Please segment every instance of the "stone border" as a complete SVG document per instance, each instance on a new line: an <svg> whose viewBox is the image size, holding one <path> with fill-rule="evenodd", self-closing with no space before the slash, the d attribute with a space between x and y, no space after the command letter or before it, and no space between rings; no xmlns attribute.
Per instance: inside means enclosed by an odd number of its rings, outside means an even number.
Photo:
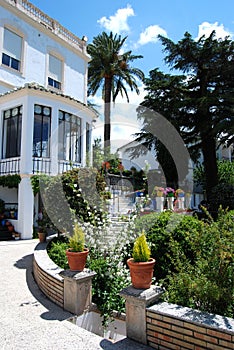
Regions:
<svg viewBox="0 0 234 350"><path fill-rule="evenodd" d="M80 316L85 311L89 310L92 304L92 279L96 274L95 272L85 268L83 271L79 272L78 271L64 270L57 266L49 257L47 253L47 242L43 243L39 243L36 247L34 251L33 270L35 279L40 289L46 296L65 310Z"/></svg>
<svg viewBox="0 0 234 350"><path fill-rule="evenodd" d="M39 287L46 296L58 305L64 309L64 278L59 275L64 270L58 267L49 257L47 253L46 246L47 248L47 243L40 243L35 247L34 254L33 265L33 269L34 277Z"/></svg>
<svg viewBox="0 0 234 350"><path fill-rule="evenodd" d="M131 286L121 290L120 295L126 300L126 325L127 337L152 347L158 350L204 350L208 349L217 350L233 350L234 338L234 319L227 317L208 313L181 306L160 301L162 295L164 291L158 285L152 286L148 290L136 289Z"/></svg>
<svg viewBox="0 0 234 350"><path fill-rule="evenodd" d="M234 319L218 315L203 312L189 308L165 302L161 302L146 309L147 321L147 335L148 343L150 346L159 350L167 348L168 349L210 349L214 350L233 349L234 339Z"/></svg>

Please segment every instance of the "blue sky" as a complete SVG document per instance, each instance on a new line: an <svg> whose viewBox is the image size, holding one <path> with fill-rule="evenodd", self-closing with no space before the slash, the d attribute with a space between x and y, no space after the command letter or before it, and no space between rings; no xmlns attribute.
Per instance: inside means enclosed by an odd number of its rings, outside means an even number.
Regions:
<svg viewBox="0 0 234 350"><path fill-rule="evenodd" d="M157 39L157 34L162 34L168 37L174 41L181 39L187 30L195 37L216 28L221 35L234 33L234 0L186 0L131 0L127 1L93 0L86 1L72 0L63 1L53 0L31 0L32 3L50 16L57 20L68 29L81 38L85 34L91 43L93 37L104 31L112 31L128 37L127 42L127 49L132 49L133 53L143 55L143 59L138 60L135 64L147 75L151 69L158 67L164 71L167 69L163 61L162 45Z"/></svg>
<svg viewBox="0 0 234 350"><path fill-rule="evenodd" d="M44 12L61 23L61 24L82 39L83 34L88 37L88 43L92 42L93 38L103 31L107 32L112 31L127 37L125 50L132 50L133 54L142 55L143 58L135 61L134 66L143 70L147 77L150 70L158 67L165 72L169 72L169 68L164 64L162 46L160 42L157 38L158 33L166 36L176 42L181 39L187 30L195 39L204 34L208 35L214 28L220 38L229 35L234 39L234 0L144 0L121 0L117 1L103 0L89 0L85 1L75 0L30 0L34 5L38 7ZM145 94L143 85L139 83L140 93L139 97L136 93L129 92L130 102L132 106L128 106L125 101L119 99L117 102L125 104L124 113L122 108L115 107L114 113L112 113L112 139L118 139L120 133L122 138L121 145L132 139L129 135L137 131L139 126L134 112L135 108L143 99ZM103 133L102 117L100 117L94 132L94 136L101 136ZM100 106L102 105L102 101L101 96L95 96L91 101Z"/></svg>

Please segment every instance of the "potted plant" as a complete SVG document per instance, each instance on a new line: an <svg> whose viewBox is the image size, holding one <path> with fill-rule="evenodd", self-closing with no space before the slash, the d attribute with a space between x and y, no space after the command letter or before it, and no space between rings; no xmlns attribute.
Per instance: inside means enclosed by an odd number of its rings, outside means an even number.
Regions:
<svg viewBox="0 0 234 350"><path fill-rule="evenodd" d="M89 251L85 246L85 237L84 233L82 229L78 224L79 223L75 223L73 233L73 235L69 237L69 247L66 251L66 254L70 270L73 271L83 271L85 267L86 262Z"/></svg>
<svg viewBox="0 0 234 350"><path fill-rule="evenodd" d="M47 227L48 221L45 215L45 213L40 212L38 215L38 236L39 240L41 243L46 241L47 231Z"/></svg>
<svg viewBox="0 0 234 350"><path fill-rule="evenodd" d="M155 259L150 257L151 253L146 238L144 230L141 235L135 240L133 248L132 258L128 259L127 263L130 270L130 274L133 287L139 289L145 289L149 288L152 282L153 272L155 263Z"/></svg>
<svg viewBox="0 0 234 350"><path fill-rule="evenodd" d="M155 186L152 193L152 197L163 197L164 193L164 188L159 186Z"/></svg>

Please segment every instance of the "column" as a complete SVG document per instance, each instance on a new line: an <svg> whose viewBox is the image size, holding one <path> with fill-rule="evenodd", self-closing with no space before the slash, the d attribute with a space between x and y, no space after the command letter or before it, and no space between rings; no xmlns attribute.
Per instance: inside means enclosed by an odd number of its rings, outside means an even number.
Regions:
<svg viewBox="0 0 234 350"><path fill-rule="evenodd" d="M81 121L81 166L84 167L86 166L86 118L83 117Z"/></svg>
<svg viewBox="0 0 234 350"><path fill-rule="evenodd" d="M160 298L163 293L163 289L158 286L152 286L148 289L144 290L140 289L136 289L131 286L126 288L125 288L120 292L120 296L125 299L126 311L126 331L127 337L143 344L147 344L146 325L146 308L155 303L159 301Z"/></svg>
<svg viewBox="0 0 234 350"><path fill-rule="evenodd" d="M51 175L57 175L58 173L58 135L59 131L58 118L59 111L57 107L53 107L55 108L52 108L51 123L51 131L50 144L50 148L51 156L50 154L51 160Z"/></svg>
<svg viewBox="0 0 234 350"><path fill-rule="evenodd" d="M68 270L63 271L59 274L64 278L64 309L77 315L81 315L86 310L88 310L91 305L92 299L92 279L96 274L95 272L85 268L82 272L75 272Z"/></svg>
<svg viewBox="0 0 234 350"><path fill-rule="evenodd" d="M19 202L18 215L18 229L21 234L21 238L24 239L32 239L33 227L33 220L34 202L34 198L31 183L30 176L21 174L21 181L19 185L19 189L18 198Z"/></svg>
<svg viewBox="0 0 234 350"><path fill-rule="evenodd" d="M34 104L33 99L28 96L24 98L23 105L22 131L21 144L21 148L20 171L21 181L19 185L18 200L18 229L21 235L21 239L32 239L33 227L34 200L30 177L32 173L33 165L32 157L33 139L34 113Z"/></svg>

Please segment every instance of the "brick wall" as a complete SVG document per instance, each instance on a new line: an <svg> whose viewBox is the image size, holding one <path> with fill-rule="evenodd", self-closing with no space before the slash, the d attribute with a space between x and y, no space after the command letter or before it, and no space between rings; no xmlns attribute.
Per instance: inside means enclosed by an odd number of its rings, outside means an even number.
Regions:
<svg viewBox="0 0 234 350"><path fill-rule="evenodd" d="M34 277L39 287L47 297L57 304L63 308L64 306L64 279L58 274L63 270L60 268L48 257L46 249L42 249L42 244L39 244L34 251L34 256L33 267Z"/></svg>
<svg viewBox="0 0 234 350"><path fill-rule="evenodd" d="M205 313L176 305L163 302L146 309L147 329L147 340L149 345L154 348L160 350L186 350L190 349L197 350L203 350L207 349L216 350L234 350L234 319Z"/></svg>

